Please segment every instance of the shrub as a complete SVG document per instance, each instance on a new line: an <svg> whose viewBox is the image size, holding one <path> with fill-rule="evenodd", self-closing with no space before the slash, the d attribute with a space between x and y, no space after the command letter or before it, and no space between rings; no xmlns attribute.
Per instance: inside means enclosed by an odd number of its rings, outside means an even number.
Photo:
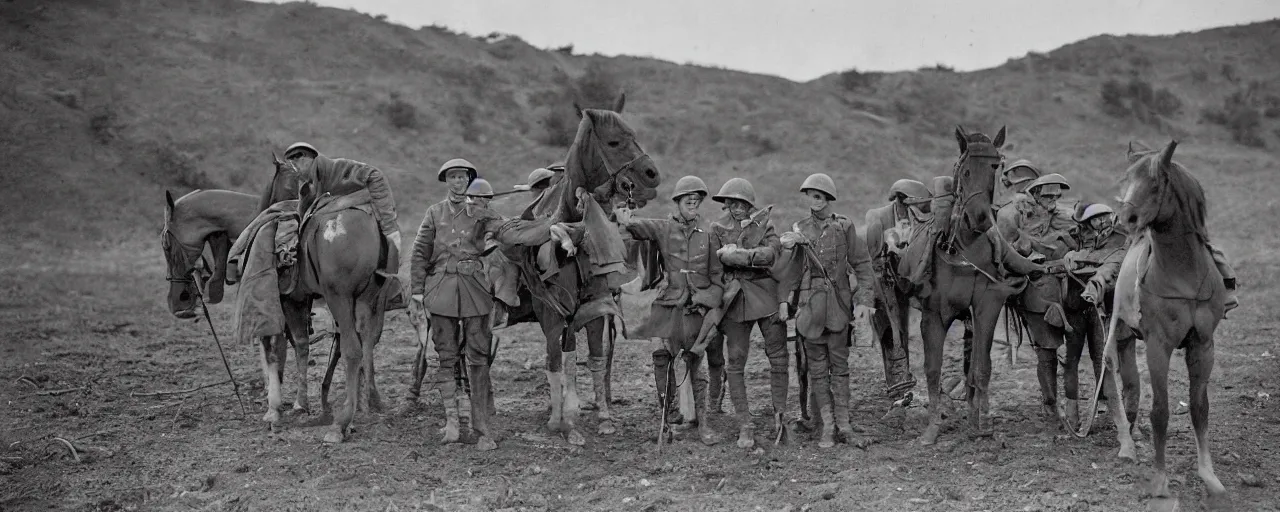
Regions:
<svg viewBox="0 0 1280 512"><path fill-rule="evenodd" d="M1101 108L1104 113L1113 117L1131 117L1145 123L1159 126L1163 124L1161 117L1173 117L1181 111L1183 104L1182 100L1170 90L1162 88L1156 89L1148 82L1138 77L1133 77L1126 84L1113 79L1105 80L1100 89Z"/></svg>
<svg viewBox="0 0 1280 512"><path fill-rule="evenodd" d="M846 91L853 92L868 89L873 87L880 74L868 72L861 72L856 69L850 69L839 73L839 78L840 84Z"/></svg>
<svg viewBox="0 0 1280 512"><path fill-rule="evenodd" d="M153 163L159 175L164 177L168 183L193 189L212 188L218 186L205 172L197 168L193 158L188 154L175 149L173 143L169 142L153 143L150 153Z"/></svg>
<svg viewBox="0 0 1280 512"><path fill-rule="evenodd" d="M567 44L567 45L556 48L552 51L566 55L573 55L574 48L574 44Z"/></svg>
<svg viewBox="0 0 1280 512"><path fill-rule="evenodd" d="M418 128L418 115L417 108L412 104L402 99L398 92L390 92L390 100L379 107L387 117L393 127L401 130L414 129Z"/></svg>
<svg viewBox="0 0 1280 512"><path fill-rule="evenodd" d="M476 109L474 105L466 101L462 101L455 104L455 109L454 109L458 124L461 130L461 136L464 141L471 143L479 142L482 138L482 132L476 124Z"/></svg>
<svg viewBox="0 0 1280 512"><path fill-rule="evenodd" d="M584 74L576 80L576 96L579 101L579 105L584 108L611 108L621 89L620 83L615 74L605 68L599 61L588 64Z"/></svg>
<svg viewBox="0 0 1280 512"><path fill-rule="evenodd" d="M1222 126L1227 129L1237 143L1253 147L1265 147L1265 142L1260 134L1262 114L1254 103L1252 89L1248 90L1238 90L1225 98L1221 107L1207 107L1202 110L1202 118L1208 122Z"/></svg>

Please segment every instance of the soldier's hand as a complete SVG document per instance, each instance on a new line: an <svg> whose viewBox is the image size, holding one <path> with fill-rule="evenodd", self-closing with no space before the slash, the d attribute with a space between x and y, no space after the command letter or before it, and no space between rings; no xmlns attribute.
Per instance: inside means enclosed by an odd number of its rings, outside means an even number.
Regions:
<svg viewBox="0 0 1280 512"><path fill-rule="evenodd" d="M558 223L550 226L550 237L552 241L557 241L563 250L565 250L568 256L574 256L576 253L576 247L573 245L572 240L563 224Z"/></svg>
<svg viewBox="0 0 1280 512"><path fill-rule="evenodd" d="M806 243L805 237L801 234L797 232L786 232L780 238L780 242L781 246L787 249L792 249L795 245Z"/></svg>
<svg viewBox="0 0 1280 512"><path fill-rule="evenodd" d="M632 209L620 206L615 208L615 217L618 223L623 226L629 225L632 220Z"/></svg>
<svg viewBox="0 0 1280 512"><path fill-rule="evenodd" d="M789 303L783 302L779 304L778 314L779 316L779 321L785 322L789 317Z"/></svg>

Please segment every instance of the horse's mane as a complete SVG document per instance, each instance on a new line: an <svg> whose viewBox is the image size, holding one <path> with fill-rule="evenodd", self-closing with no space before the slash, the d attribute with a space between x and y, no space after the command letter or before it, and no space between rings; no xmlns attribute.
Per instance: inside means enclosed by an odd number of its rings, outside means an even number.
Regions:
<svg viewBox="0 0 1280 512"><path fill-rule="evenodd" d="M1207 201L1203 187L1195 177L1181 164L1171 161L1168 166L1162 169L1161 164L1161 151L1157 150L1148 153L1131 166L1126 174L1126 178L1131 180L1134 175L1140 173L1157 184L1157 197L1166 198L1173 203L1172 216L1182 216L1182 220L1203 242L1208 240L1206 221L1207 215Z"/></svg>

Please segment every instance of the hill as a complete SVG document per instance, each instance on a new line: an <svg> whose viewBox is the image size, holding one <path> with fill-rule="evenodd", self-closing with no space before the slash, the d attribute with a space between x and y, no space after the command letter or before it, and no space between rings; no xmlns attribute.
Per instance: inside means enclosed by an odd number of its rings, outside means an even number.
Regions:
<svg viewBox="0 0 1280 512"><path fill-rule="evenodd" d="M663 193L683 174L699 174L715 189L732 174L752 177L765 202L778 204L785 219L801 214L794 188L810 171L834 174L846 192L839 206L855 216L878 203L891 180L905 175L922 179L948 171L957 153L950 133L956 124L990 133L1009 126L1009 159L1030 158L1048 170L1065 174L1089 198L1108 197L1128 139L1157 143L1175 137L1182 141L1181 156L1211 190L1215 231L1240 236L1248 230L1223 220L1274 206L1263 200L1269 185L1256 182L1277 166L1271 152L1234 141L1229 128L1205 121L1204 109L1222 111L1248 144L1275 145L1280 102L1272 89L1280 21L1163 37L1094 37L1045 54L1030 54L990 70L959 74L942 68L900 73L837 72L809 83L634 57L577 56L533 48L516 37L469 37L438 26L414 30L359 13L301 3L261 4L232 0L117 0L104 2L9 1L0 7L4 30L3 77L4 155L12 185L1 192L7 218L2 234L22 249L110 244L150 234L159 221L161 189L224 188L253 192L267 181L270 153L296 140L309 140L327 153L367 161L389 172L408 231L441 191L432 175L441 161L458 156L469 158L502 189L516 183L531 169L563 156L564 131L572 129L571 100L598 105L623 88L628 92L628 116L667 177ZM1116 80L1111 103L1103 101L1106 82Z"/></svg>

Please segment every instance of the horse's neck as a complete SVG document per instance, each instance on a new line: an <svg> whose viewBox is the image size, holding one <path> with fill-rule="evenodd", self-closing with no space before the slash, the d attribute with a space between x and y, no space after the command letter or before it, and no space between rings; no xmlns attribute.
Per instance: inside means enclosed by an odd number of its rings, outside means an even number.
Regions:
<svg viewBox="0 0 1280 512"><path fill-rule="evenodd" d="M1163 226L1159 230L1152 228L1148 230L1152 243L1152 257L1156 266L1178 276L1197 276L1210 262L1210 256L1204 243L1194 231L1176 225L1174 226Z"/></svg>

